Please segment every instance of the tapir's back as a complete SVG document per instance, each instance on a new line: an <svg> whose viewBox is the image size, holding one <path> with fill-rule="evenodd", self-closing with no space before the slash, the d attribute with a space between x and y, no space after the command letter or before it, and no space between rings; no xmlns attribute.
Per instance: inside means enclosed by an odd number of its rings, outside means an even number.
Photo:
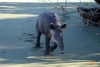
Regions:
<svg viewBox="0 0 100 67"><path fill-rule="evenodd" d="M51 12L45 12L41 14L40 14L37 21L37 27L40 32L44 34L49 33L50 33L50 28L49 30L50 23L53 23L56 27L61 26L61 22L59 18L55 13Z"/></svg>

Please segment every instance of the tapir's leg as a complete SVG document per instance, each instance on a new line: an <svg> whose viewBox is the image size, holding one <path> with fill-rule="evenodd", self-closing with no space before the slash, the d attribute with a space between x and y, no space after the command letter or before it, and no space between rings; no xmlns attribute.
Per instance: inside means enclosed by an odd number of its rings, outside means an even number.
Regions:
<svg viewBox="0 0 100 67"><path fill-rule="evenodd" d="M57 47L57 43L56 45L55 41L53 46L51 46L50 51L53 52Z"/></svg>
<svg viewBox="0 0 100 67"><path fill-rule="evenodd" d="M45 55L50 55L49 48L50 50L50 44L49 44L51 37L45 36Z"/></svg>
<svg viewBox="0 0 100 67"><path fill-rule="evenodd" d="M40 37L42 33L39 31L37 33L37 42L35 46L35 48L40 48Z"/></svg>

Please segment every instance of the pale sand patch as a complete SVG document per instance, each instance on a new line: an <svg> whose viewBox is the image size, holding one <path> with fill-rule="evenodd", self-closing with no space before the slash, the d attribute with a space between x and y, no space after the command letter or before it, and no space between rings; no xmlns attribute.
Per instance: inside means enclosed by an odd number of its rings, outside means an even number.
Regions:
<svg viewBox="0 0 100 67"><path fill-rule="evenodd" d="M27 14L1 14L0 12L0 19L9 19L14 18L18 19L21 18L34 17L38 16L39 15Z"/></svg>
<svg viewBox="0 0 100 67"><path fill-rule="evenodd" d="M6 61L10 59L8 59L0 58L0 63L2 61Z"/></svg>
<svg viewBox="0 0 100 67"><path fill-rule="evenodd" d="M16 63L16 64L0 64L0 67L2 65L2 67L35 67L33 66L38 67L95 67L100 66L97 64L100 64L100 63L96 64L87 64L87 62L77 62L63 63L56 63L52 64L48 63L50 64L43 62L37 62L39 63L33 62L35 63L31 63L19 64Z"/></svg>
<svg viewBox="0 0 100 67"><path fill-rule="evenodd" d="M20 9L20 8L13 6L0 6L0 8L5 8L3 9L7 8L10 9L8 8L16 9L14 8Z"/></svg>

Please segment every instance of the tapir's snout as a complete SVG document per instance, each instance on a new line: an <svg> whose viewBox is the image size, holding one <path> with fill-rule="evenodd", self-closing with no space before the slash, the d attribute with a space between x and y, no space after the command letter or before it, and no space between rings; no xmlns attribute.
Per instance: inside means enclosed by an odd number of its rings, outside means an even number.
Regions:
<svg viewBox="0 0 100 67"><path fill-rule="evenodd" d="M61 52L59 53L64 54L64 43L62 41L62 44L58 44L58 48L59 47Z"/></svg>
<svg viewBox="0 0 100 67"><path fill-rule="evenodd" d="M64 48L60 47L61 52L59 53L64 54Z"/></svg>

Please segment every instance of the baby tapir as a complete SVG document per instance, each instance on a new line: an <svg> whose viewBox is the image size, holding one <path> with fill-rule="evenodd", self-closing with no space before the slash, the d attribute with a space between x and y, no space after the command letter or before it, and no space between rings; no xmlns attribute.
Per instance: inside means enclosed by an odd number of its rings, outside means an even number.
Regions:
<svg viewBox="0 0 100 67"><path fill-rule="evenodd" d="M37 42L35 46L37 48L41 47L40 46L40 38L41 34L44 34L45 36L45 55L50 55L50 51L52 51L58 46L60 48L61 52L62 55L64 52L64 46L63 39L63 35L62 31L66 28L66 24L63 24L62 26L60 19L57 15L58 14L56 14L52 12L45 12L41 14L40 14L37 20L36 26L37 34ZM49 44L51 37L53 39L54 43L54 45L50 47L50 44Z"/></svg>

